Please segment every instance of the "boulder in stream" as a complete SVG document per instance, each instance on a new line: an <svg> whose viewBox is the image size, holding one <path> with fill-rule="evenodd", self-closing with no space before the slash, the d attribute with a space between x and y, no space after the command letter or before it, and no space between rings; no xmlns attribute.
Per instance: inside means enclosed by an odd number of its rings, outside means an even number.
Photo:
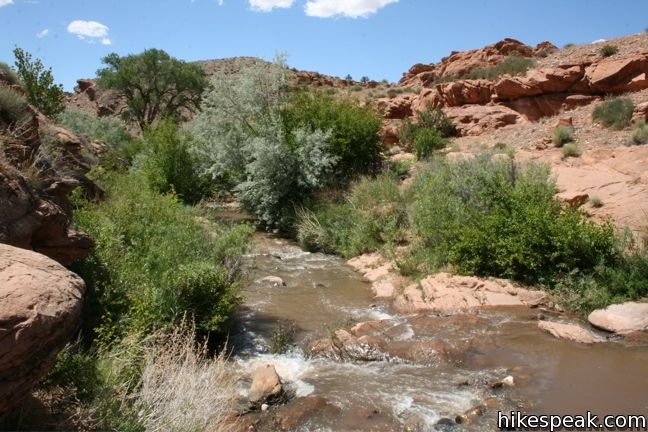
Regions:
<svg viewBox="0 0 648 432"><path fill-rule="evenodd" d="M253 375L253 379L248 398L251 403L256 406L260 406L264 403L271 403L280 400L284 394L283 386L274 366L270 364L267 364L257 367Z"/></svg>
<svg viewBox="0 0 648 432"><path fill-rule="evenodd" d="M587 344L593 344L600 341L589 331L578 325L574 324L545 321L538 321L538 327L543 330L546 331L556 338L569 340L580 343Z"/></svg>
<svg viewBox="0 0 648 432"><path fill-rule="evenodd" d="M621 304L611 305L604 309L595 310L589 315L588 320L593 326L610 332L624 334L637 331L648 331L648 303L628 302Z"/></svg>

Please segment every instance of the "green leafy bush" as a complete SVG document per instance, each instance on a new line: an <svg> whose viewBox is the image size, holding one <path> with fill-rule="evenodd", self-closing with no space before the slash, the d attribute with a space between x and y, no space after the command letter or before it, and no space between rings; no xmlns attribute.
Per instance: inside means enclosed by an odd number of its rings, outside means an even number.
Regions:
<svg viewBox="0 0 648 432"><path fill-rule="evenodd" d="M582 155L582 151L576 142L568 142L563 146L561 151L563 158L574 157L579 157Z"/></svg>
<svg viewBox="0 0 648 432"><path fill-rule="evenodd" d="M30 54L20 48L16 47L14 51L16 69L29 103L37 107L41 112L47 116L55 116L65 109L63 87L59 84L54 84L54 79L50 68L46 70L42 63L39 59L33 60Z"/></svg>
<svg viewBox="0 0 648 432"><path fill-rule="evenodd" d="M596 106L592 114L593 120L608 128L619 130L624 128L630 123L634 109L634 104L630 98L623 97L621 98L617 98L609 99Z"/></svg>
<svg viewBox="0 0 648 432"><path fill-rule="evenodd" d="M59 125L77 134L87 138L103 142L107 144L114 149L118 149L132 140L132 136L127 131L122 123L118 119L107 117L96 117L81 111L68 109L57 115L57 121Z"/></svg>
<svg viewBox="0 0 648 432"><path fill-rule="evenodd" d="M599 49L599 52L602 57L609 57L617 53L618 53L618 47L613 45L605 45Z"/></svg>
<svg viewBox="0 0 648 432"><path fill-rule="evenodd" d="M638 145L647 144L648 142L648 125L645 119L642 119L635 123L632 139L633 143Z"/></svg>
<svg viewBox="0 0 648 432"><path fill-rule="evenodd" d="M29 108L25 98L10 88L5 86L0 86L0 121L6 125L13 125L28 117L29 112Z"/></svg>
<svg viewBox="0 0 648 432"><path fill-rule="evenodd" d="M563 209L561 203L554 197L555 187L549 180L549 169L531 164L521 169L511 160L493 160L486 154L473 160L454 163L438 160L416 177L408 198L411 202L410 217L414 232L419 239L419 253L422 269L430 271L451 263L460 273L506 277L533 283L547 281L559 274L577 269L584 271L591 270L602 262L610 262L615 256L615 239L613 230L609 225L599 226L586 222L577 210Z"/></svg>
<svg viewBox="0 0 648 432"><path fill-rule="evenodd" d="M557 147L561 147L566 144L574 141L573 130L572 128L563 126L559 126L554 130L553 139L552 138L553 144Z"/></svg>
<svg viewBox="0 0 648 432"><path fill-rule="evenodd" d="M313 197L315 193L328 186L346 184L352 178L362 173L375 171L381 163L379 140L380 120L370 109L357 107L351 100L339 100L323 92L289 94L287 86L288 80L287 69L282 58L270 67L255 67L243 69L239 75L217 75L204 98L202 112L195 118L190 127L196 138L193 149L202 170L217 182L233 191L244 206L270 229L291 230L295 209Z"/></svg>
<svg viewBox="0 0 648 432"><path fill-rule="evenodd" d="M355 184L344 198L324 203L312 210L302 210L299 214L297 225L297 238L301 245L308 250L336 253L348 258L362 253L380 249L384 244L397 243L404 239L407 220L405 202L400 191L398 178L390 174L385 174L372 178L364 178Z"/></svg>
<svg viewBox="0 0 648 432"><path fill-rule="evenodd" d="M428 129L437 131L440 136L444 138L452 137L457 134L456 128L452 122L440 108L434 108L428 103L425 109L417 111L415 116L416 121L414 122L408 118L404 120L397 132L397 136L400 142L408 146L412 146L420 129Z"/></svg>
<svg viewBox="0 0 648 432"><path fill-rule="evenodd" d="M245 248L246 239L252 229L243 225L228 229L214 225L209 229L196 221L194 212L180 204L173 195L161 195L145 186L147 180L137 173L125 174L113 174L103 180L109 198L103 203L82 205L73 215L77 227L91 235L97 244L89 257L73 268L85 281L88 289L83 334L92 335L102 346L125 335L160 327L174 326L186 314L195 318L198 331L222 331L224 324L237 302L238 258Z"/></svg>
<svg viewBox="0 0 648 432"><path fill-rule="evenodd" d="M16 72L7 64L3 62L0 62L0 75L5 82L11 85L21 86L22 84Z"/></svg>
<svg viewBox="0 0 648 432"><path fill-rule="evenodd" d="M211 185L209 181L199 174L194 156L190 154L191 136L181 132L175 124L169 121L162 121L153 127L149 127L144 133L143 150L136 165L144 174L149 185L155 190L161 193L168 193L172 191L185 202L191 204L196 203L209 194Z"/></svg>
<svg viewBox="0 0 648 432"><path fill-rule="evenodd" d="M505 74L513 76L524 75L531 68L535 65L535 60L532 58L523 57L518 55L510 55L505 57L503 61L498 64L493 66L475 70L468 73L461 78L468 79L478 79L495 80Z"/></svg>
<svg viewBox="0 0 648 432"><path fill-rule="evenodd" d="M329 154L337 159L334 171L335 178L341 183L345 183L360 175L377 173L382 164L380 139L381 119L368 107L359 107L356 102L350 99L336 98L321 92L301 92L291 95L281 112L283 122L286 135L289 139L294 136L291 132L297 129L305 127L314 130L330 131L330 135L326 147ZM295 147L295 142L290 144Z"/></svg>
<svg viewBox="0 0 648 432"><path fill-rule="evenodd" d="M442 137L437 130L428 128L420 128L417 132L412 147L418 159L420 160L429 158L435 150L439 150L445 148L448 142L447 139Z"/></svg>

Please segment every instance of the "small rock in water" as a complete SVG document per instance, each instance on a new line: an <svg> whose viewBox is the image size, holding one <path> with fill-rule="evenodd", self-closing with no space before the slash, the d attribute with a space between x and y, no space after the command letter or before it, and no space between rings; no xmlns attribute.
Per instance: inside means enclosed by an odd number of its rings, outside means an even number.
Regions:
<svg viewBox="0 0 648 432"><path fill-rule="evenodd" d="M269 409L269 405L264 403L264 404L261 405L261 411L264 412L268 410Z"/></svg>
<svg viewBox="0 0 648 432"><path fill-rule="evenodd" d="M491 388L496 389L498 389L504 387L511 387L515 385L515 382L514 377L509 375L500 381L494 382L496 383L491 384Z"/></svg>
<svg viewBox="0 0 648 432"><path fill-rule="evenodd" d="M266 276L259 281L263 283L268 283L273 286L276 287L282 286L286 286L285 282L280 277L274 276Z"/></svg>
<svg viewBox="0 0 648 432"><path fill-rule="evenodd" d="M272 402L279 399L283 396L284 392L283 386L274 366L270 364L265 364L257 368L253 375L253 379L248 398L251 403L257 406L267 402Z"/></svg>

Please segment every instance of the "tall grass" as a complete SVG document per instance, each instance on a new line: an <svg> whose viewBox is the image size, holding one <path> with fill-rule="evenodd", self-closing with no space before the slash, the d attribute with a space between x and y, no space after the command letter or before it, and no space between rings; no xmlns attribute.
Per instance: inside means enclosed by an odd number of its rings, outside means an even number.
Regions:
<svg viewBox="0 0 648 432"><path fill-rule="evenodd" d="M507 74L513 76L524 75L531 68L535 65L535 60L532 58L523 57L518 55L509 55L501 62L497 65L475 70L466 74L463 78L466 79L478 79L495 80L501 76Z"/></svg>

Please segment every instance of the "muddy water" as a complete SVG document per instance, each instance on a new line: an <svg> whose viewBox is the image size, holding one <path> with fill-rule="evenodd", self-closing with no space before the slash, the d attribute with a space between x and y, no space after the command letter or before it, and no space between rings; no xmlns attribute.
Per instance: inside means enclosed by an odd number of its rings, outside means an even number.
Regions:
<svg viewBox="0 0 648 432"><path fill-rule="evenodd" d="M432 430L440 419L450 419L486 401L489 408L468 425L462 424L460 430L488 431L497 429L495 422L497 411L519 410L536 413L582 414L589 410L599 414L648 414L648 345L615 341L593 346L586 346L555 339L536 328L539 311L522 308L482 311L471 314L448 317L425 315L402 316L391 311L388 304L377 304L372 298L369 285L341 260L328 255L307 253L288 241L260 234L255 237L253 251L246 257L247 279L244 289L245 303L238 317L238 329L232 336L236 361L249 372L259 363L272 363L296 396L320 395L341 409L341 415L315 415L298 430L403 430L405 425L417 425L419 430ZM373 362L344 362L321 358L307 358L303 352L308 342L329 335L331 331L354 323L373 320L389 320L384 331L395 344L431 340L442 341L447 347L448 354L424 365L393 359ZM271 339L280 322L294 326L295 338L289 352L280 355L270 354ZM516 380L515 387L492 389L491 384L511 374ZM260 280L267 276L279 276L286 286L273 286ZM366 412L375 413L368 420Z"/></svg>

